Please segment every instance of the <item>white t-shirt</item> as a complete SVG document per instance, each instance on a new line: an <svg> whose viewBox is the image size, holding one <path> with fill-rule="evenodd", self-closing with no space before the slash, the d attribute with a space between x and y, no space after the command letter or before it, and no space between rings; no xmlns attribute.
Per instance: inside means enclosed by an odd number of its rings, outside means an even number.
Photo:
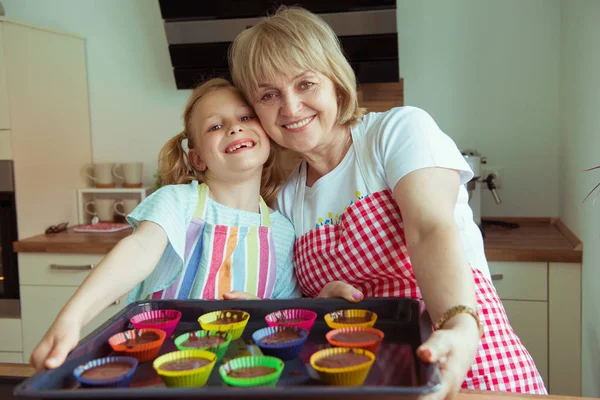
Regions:
<svg viewBox="0 0 600 400"><path fill-rule="evenodd" d="M400 107L381 113L370 113L364 116L357 126L352 128L352 135L364 135L366 146L358 149L355 142L338 166L314 183L312 187L304 187L303 213L294 213L294 200L300 183L304 184L306 180L305 169L300 166L294 171L278 195L277 208L291 221L295 228L296 237L300 237L319 226L338 223L341 215L351 204L371 194L357 162L357 151L360 158L373 161L376 183L369 183L370 187L381 187L392 190L400 179L412 171L429 167L441 167L460 171L461 184L455 209L455 219L459 229L466 256L472 267L476 268L489 277L489 269L485 257L481 233L474 221L472 211L468 203L468 194L464 185L473 177L473 173L459 151L452 139L442 132L427 112L414 107Z"/></svg>

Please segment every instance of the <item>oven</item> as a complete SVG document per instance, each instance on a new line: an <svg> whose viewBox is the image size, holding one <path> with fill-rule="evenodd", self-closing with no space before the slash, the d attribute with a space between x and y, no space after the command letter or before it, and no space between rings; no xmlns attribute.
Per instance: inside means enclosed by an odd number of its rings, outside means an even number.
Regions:
<svg viewBox="0 0 600 400"><path fill-rule="evenodd" d="M14 188L13 160L0 160L0 298L9 299L19 299L19 293L18 260L17 255L13 250L13 244L18 238L16 208Z"/></svg>

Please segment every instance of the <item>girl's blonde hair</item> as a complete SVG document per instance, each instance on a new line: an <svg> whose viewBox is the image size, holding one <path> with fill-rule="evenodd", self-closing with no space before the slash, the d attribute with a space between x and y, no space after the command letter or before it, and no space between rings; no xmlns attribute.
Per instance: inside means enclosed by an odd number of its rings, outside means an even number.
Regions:
<svg viewBox="0 0 600 400"><path fill-rule="evenodd" d="M312 71L319 72L331 79L335 86L338 99L338 124L352 126L364 115L365 109L359 107L358 100L356 76L342 51L338 38L330 26L320 17L302 8L281 6L274 15L267 17L257 24L241 33L237 36L229 50L229 63L233 81L252 105L257 93L260 82L272 82L284 71L296 68L302 71Z"/></svg>
<svg viewBox="0 0 600 400"><path fill-rule="evenodd" d="M187 103L183 114L184 130L167 141L159 153L158 162L158 168L161 186L173 184L187 184L195 180L202 182L204 178L204 173L193 168L183 147L183 143L187 138L187 146L189 150L195 148L195 131L192 122L192 117L196 103L203 97L217 90L222 89L232 90L242 96L241 92L228 81L221 78L214 78L205 82L193 90ZM263 167L261 181L261 195L267 204L271 204L276 198L278 191L282 185L285 178L284 174L276 167L279 162L279 154L280 147L271 141L271 149L269 157Z"/></svg>

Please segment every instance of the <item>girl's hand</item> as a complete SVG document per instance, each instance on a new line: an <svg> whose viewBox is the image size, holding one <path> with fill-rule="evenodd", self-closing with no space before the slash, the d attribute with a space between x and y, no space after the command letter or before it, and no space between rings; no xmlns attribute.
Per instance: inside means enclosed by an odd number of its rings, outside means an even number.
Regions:
<svg viewBox="0 0 600 400"><path fill-rule="evenodd" d="M363 294L357 289L345 282L341 281L333 281L326 284L323 288L318 296L320 298L341 298L346 300L350 302L356 303L363 299Z"/></svg>
<svg viewBox="0 0 600 400"><path fill-rule="evenodd" d="M425 400L444 400L454 398L459 391L467 373L474 361L480 339L477 325L472 317L466 314L459 314L448 321L443 328L434 332L427 341L417 349L417 354L424 362L431 363L439 362L441 375L441 387L439 391L424 396Z"/></svg>
<svg viewBox="0 0 600 400"><path fill-rule="evenodd" d="M230 292L226 293L223 294L223 299L226 300L255 300L259 299L258 297L246 292L242 292L234 290Z"/></svg>
<svg viewBox="0 0 600 400"><path fill-rule="evenodd" d="M44 336L40 342L33 351L30 358L31 365L38 371L44 368L53 369L61 366L71 350L77 345L80 335L79 325L71 321L57 319Z"/></svg>

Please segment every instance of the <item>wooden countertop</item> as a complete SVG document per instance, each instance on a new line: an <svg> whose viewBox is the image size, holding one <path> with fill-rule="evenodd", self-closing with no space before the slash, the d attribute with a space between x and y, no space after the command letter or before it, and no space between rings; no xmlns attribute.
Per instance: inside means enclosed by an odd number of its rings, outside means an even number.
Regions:
<svg viewBox="0 0 600 400"><path fill-rule="evenodd" d="M462 390L456 398L456 400L497 400L501 399L512 400L529 400L541 398L540 396L532 395L526 395L514 393L491 392L485 391ZM32 376L35 372L33 368L26 364L20 364L0 363L0 377L21 377L26 378ZM544 396L544 399L565 400L572 400L581 399L580 397L562 396L550 395L552 396Z"/></svg>
<svg viewBox="0 0 600 400"><path fill-rule="evenodd" d="M15 252L57 253L101 254L106 254L123 238L131 234L134 230L130 229L112 233L91 233L75 232L70 227L67 231L55 234L43 234L20 240L13 243L13 248Z"/></svg>
<svg viewBox="0 0 600 400"><path fill-rule="evenodd" d="M485 225L485 233L484 242L486 255L489 261L539 261L581 263L582 258L581 243L576 237L560 220L548 218L495 218L486 220L514 222L521 224L518 229L511 229L498 226ZM13 244L16 252L76 253L91 254L104 254L111 250L120 240L130 234L133 230L127 230L114 233L78 233L70 229L65 232L54 234L44 234L21 240Z"/></svg>
<svg viewBox="0 0 600 400"><path fill-rule="evenodd" d="M582 245L580 241L561 220L546 218L484 218L485 221L500 221L519 224L519 228L513 229L496 225L484 224L484 244L487 261L526 261L578 263L582 263Z"/></svg>

